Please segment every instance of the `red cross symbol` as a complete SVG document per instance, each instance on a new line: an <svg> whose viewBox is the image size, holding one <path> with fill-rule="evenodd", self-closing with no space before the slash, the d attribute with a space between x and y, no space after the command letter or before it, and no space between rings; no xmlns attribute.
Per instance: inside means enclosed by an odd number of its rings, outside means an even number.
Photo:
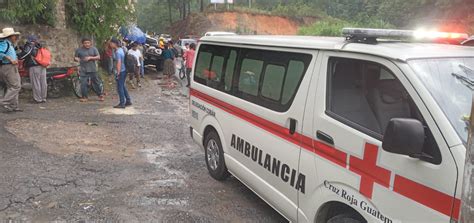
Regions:
<svg viewBox="0 0 474 223"><path fill-rule="evenodd" d="M373 190L374 183L377 183L388 188L390 184L390 179L391 171L378 166L377 165L378 146L366 143L365 148L363 159L360 159L354 156L350 156L350 170L360 175L361 176L360 185L360 193L371 199Z"/></svg>

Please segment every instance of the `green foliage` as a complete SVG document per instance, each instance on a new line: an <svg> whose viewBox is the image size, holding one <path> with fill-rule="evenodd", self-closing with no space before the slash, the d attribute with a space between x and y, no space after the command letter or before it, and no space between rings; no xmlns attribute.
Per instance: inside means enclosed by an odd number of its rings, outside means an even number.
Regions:
<svg viewBox="0 0 474 223"><path fill-rule="evenodd" d="M97 43L101 43L112 36L116 34L120 26L129 23L133 23L134 7L130 5L128 0L66 0L66 6L69 23L82 35L89 35L95 38Z"/></svg>
<svg viewBox="0 0 474 223"><path fill-rule="evenodd" d="M341 36L342 34L341 32L344 27L352 27L375 28L394 28L394 26L385 22L381 20L370 20L363 22L349 22L344 20L329 18L322 20L317 22L312 25L305 27L299 28L299 34L302 35L325 36Z"/></svg>
<svg viewBox="0 0 474 223"><path fill-rule="evenodd" d="M8 0L5 8L0 8L0 19L8 21L13 23L26 24L37 24L54 25L55 19L54 11L56 0Z"/></svg>
<svg viewBox="0 0 474 223"><path fill-rule="evenodd" d="M140 28L144 31L148 31L162 33L170 24L168 9L168 5L167 5L166 1L152 0L139 0L136 6L137 10L137 23ZM171 16L176 15L177 11L173 11Z"/></svg>
<svg viewBox="0 0 474 223"><path fill-rule="evenodd" d="M276 6L272 11L273 14L278 15L295 17L320 16L325 14L319 9L312 6L301 1L299 1L292 4L285 4L281 3Z"/></svg>
<svg viewBox="0 0 474 223"><path fill-rule="evenodd" d="M200 0L138 0L136 5L137 13L137 23L139 27L145 31L160 33L165 32L169 26L173 23L182 19L190 13L193 12L198 12L200 9ZM209 4L209 0L203 0L203 5L207 6ZM184 5L186 9L184 11Z"/></svg>

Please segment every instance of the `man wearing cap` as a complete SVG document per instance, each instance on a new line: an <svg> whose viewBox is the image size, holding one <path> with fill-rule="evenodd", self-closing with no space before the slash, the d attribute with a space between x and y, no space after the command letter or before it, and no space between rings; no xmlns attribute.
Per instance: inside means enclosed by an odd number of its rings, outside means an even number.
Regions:
<svg viewBox="0 0 474 223"><path fill-rule="evenodd" d="M21 79L19 74L17 65L18 61L15 49L15 45L18 39L20 34L19 32L15 32L13 28L4 28L0 34L0 80L2 80L6 83L7 87L7 91L3 99L0 99L0 105L4 108L6 112L18 112L23 111L18 107L19 99L19 93L21 89Z"/></svg>
<svg viewBox="0 0 474 223"><path fill-rule="evenodd" d="M20 60L24 60L23 66L29 70L30 81L32 85L33 97L35 103L45 103L47 96L47 85L46 68L37 63L34 59L38 52L38 50L42 47L39 42L38 37L34 35L27 36L27 42L24 46L22 52L18 56Z"/></svg>

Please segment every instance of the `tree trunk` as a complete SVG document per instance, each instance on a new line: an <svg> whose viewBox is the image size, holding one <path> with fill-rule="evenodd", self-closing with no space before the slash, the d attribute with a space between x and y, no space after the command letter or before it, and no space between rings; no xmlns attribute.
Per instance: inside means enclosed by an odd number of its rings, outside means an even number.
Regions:
<svg viewBox="0 0 474 223"><path fill-rule="evenodd" d="M171 0L168 0L168 8L169 18L170 24L171 26L173 22L172 19L172 10L171 12L172 8L172 5Z"/></svg>
<svg viewBox="0 0 474 223"><path fill-rule="evenodd" d="M204 0L200 0L200 12L203 12L204 10Z"/></svg>
<svg viewBox="0 0 474 223"><path fill-rule="evenodd" d="M188 17L191 13L191 0L187 0L187 9L188 9L187 13Z"/></svg>
<svg viewBox="0 0 474 223"><path fill-rule="evenodd" d="M186 18L187 14L186 0L182 0L182 12L183 10L182 19L184 20Z"/></svg>
<svg viewBox="0 0 474 223"><path fill-rule="evenodd" d="M467 223L471 222L474 218L474 173L473 175L474 169L474 91L473 93L473 98L471 112L470 120L469 135L468 142L466 148L466 152L464 169L463 180L461 208L461 212L460 223Z"/></svg>

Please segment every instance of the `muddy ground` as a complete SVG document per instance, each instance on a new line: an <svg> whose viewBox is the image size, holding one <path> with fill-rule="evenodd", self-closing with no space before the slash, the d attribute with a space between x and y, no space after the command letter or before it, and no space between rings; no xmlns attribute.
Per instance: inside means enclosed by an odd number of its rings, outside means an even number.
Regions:
<svg viewBox="0 0 474 223"><path fill-rule="evenodd" d="M179 88L167 92L158 86L158 74L148 74L143 88L130 90L134 105L124 110L112 109L118 97L110 91L105 102L96 101L96 96L89 103L81 103L73 96L51 99L45 104L32 104L26 91L21 102L25 112L12 114L0 114L0 219L19 221L61 222L66 221L88 222L107 221L138 222L285 222L281 216L241 183L233 177L223 182L216 181L208 175L202 150L189 138L187 97L180 94ZM113 88L113 82L105 81Z"/></svg>

